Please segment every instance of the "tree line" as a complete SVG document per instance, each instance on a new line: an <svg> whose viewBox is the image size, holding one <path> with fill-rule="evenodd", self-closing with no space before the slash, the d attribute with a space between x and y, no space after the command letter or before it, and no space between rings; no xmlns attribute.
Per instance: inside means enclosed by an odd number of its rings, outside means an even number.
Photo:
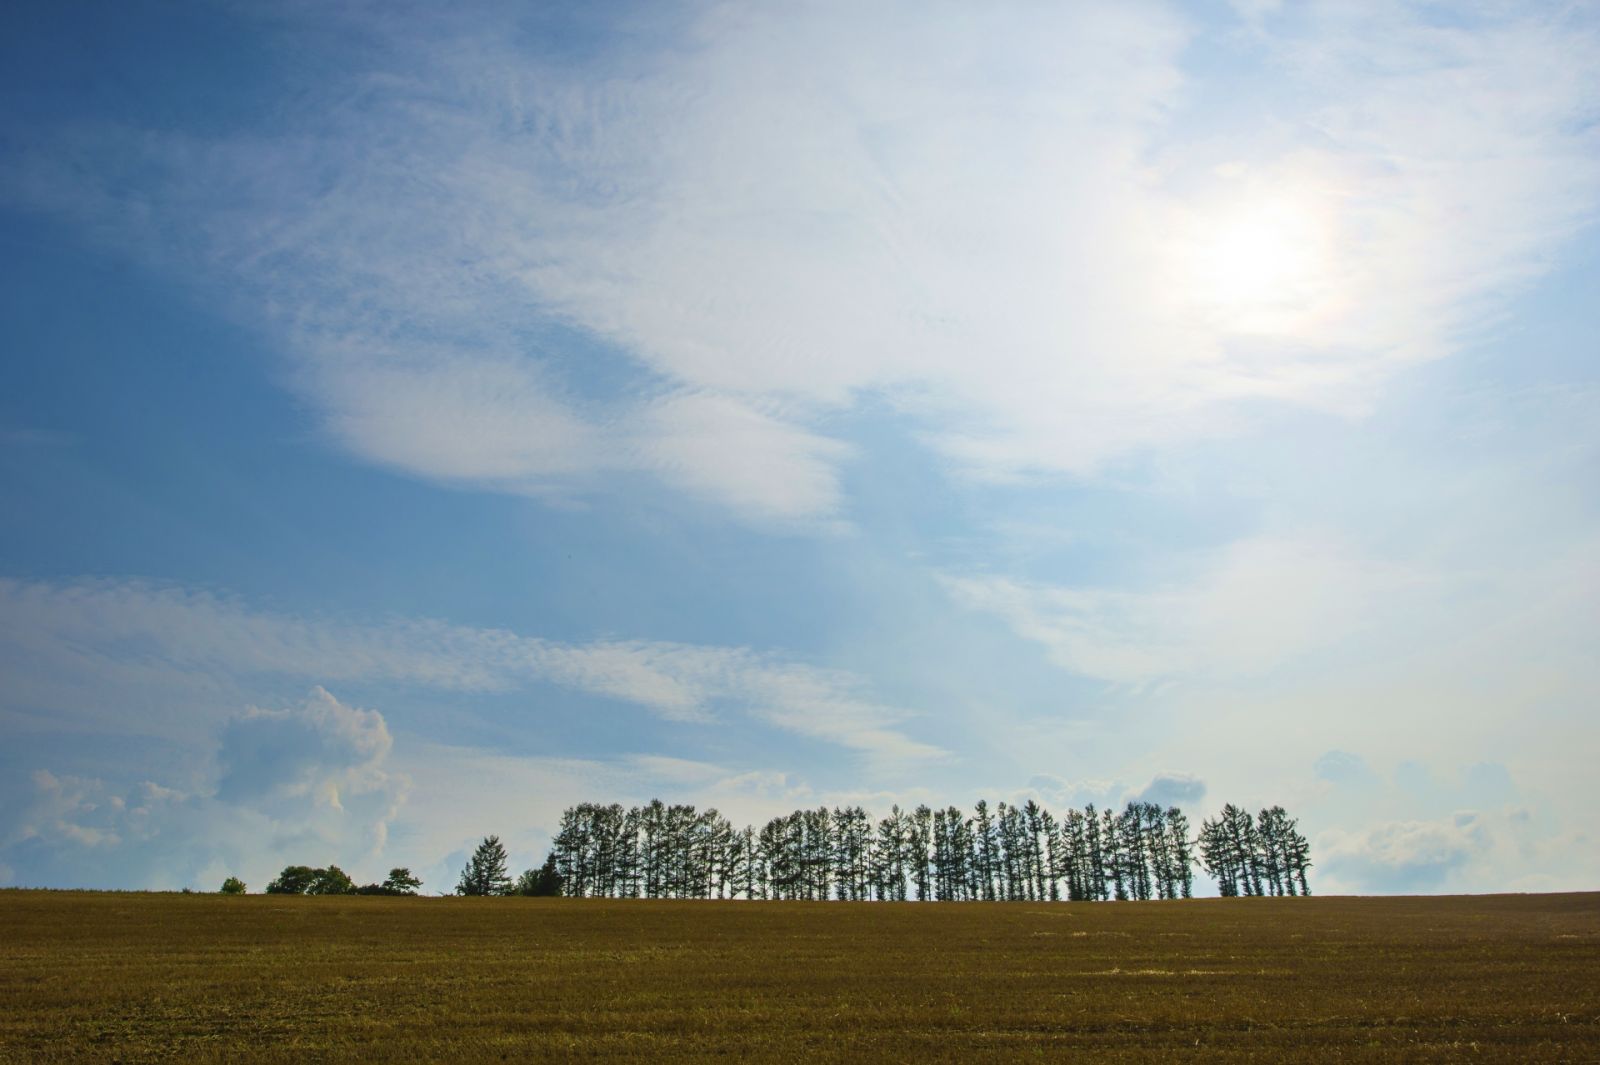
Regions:
<svg viewBox="0 0 1600 1065"><path fill-rule="evenodd" d="M957 807L900 809L878 820L858 806L798 810L761 826L737 828L714 810L655 802L639 807L585 803L564 811L550 859L564 895L608 897L930 901L1085 901L1192 897L1196 864L1216 878L1221 895L1309 895L1310 845L1281 805L1253 814L1231 804L1194 834L1182 809L1132 801L1121 812L1089 806L1056 817L1032 799L1020 804L978 802L970 816Z"/></svg>
<svg viewBox="0 0 1600 1065"><path fill-rule="evenodd" d="M1182 809L1132 801L1123 810L1071 809L1058 818L1031 799L1021 804L977 802L970 816L957 807L900 809L879 820L859 806L797 810L756 827L738 828L715 810L655 801L643 806L585 803L564 810L552 850L542 866L512 878L505 848L496 835L485 838L469 859L455 888L455 894L646 898L884 901L1083 901L1191 898L1196 865L1213 877L1222 896L1309 895L1310 845L1281 805L1253 814L1230 803L1193 833ZM288 866L266 889L268 893L415 895L421 883L408 869L395 868L383 883L358 886L338 867ZM230 876L222 891L242 894L245 885Z"/></svg>
<svg viewBox="0 0 1600 1065"><path fill-rule="evenodd" d="M292 865L287 867L265 888L266 894L299 894L322 895L351 894L401 896L417 894L422 882L405 867L393 868L384 882L358 886L337 864L322 868L299 865ZM244 894L246 889L244 884L236 878L230 876L221 889L224 894Z"/></svg>
<svg viewBox="0 0 1600 1065"><path fill-rule="evenodd" d="M507 873L507 853L497 836L489 836L479 845L463 870L455 892L459 895L561 895L560 882L551 858L541 869L527 871L514 881ZM266 886L265 894L416 896L423 882L406 867L394 867L383 882L358 886L339 866L317 867L290 864ZM248 893L247 885L237 877L228 876L220 888L221 895L240 895Z"/></svg>

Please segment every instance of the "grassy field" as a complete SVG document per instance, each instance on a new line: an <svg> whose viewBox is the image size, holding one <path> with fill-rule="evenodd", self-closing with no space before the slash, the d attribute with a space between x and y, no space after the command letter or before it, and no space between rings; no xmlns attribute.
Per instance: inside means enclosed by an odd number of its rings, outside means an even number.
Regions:
<svg viewBox="0 0 1600 1065"><path fill-rule="evenodd" d="M0 1061L509 1061L581 1058L658 1059L714 1057L742 1061L1052 1059L1111 1061L1600 1061L1600 894L1420 899L1258 899L1109 904L843 904L171 895L0 891Z"/></svg>

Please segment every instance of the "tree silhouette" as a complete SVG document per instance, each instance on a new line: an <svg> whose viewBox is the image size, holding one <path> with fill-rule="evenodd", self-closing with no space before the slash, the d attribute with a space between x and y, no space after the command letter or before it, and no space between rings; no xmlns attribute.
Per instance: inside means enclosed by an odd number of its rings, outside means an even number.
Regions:
<svg viewBox="0 0 1600 1065"><path fill-rule="evenodd" d="M1192 839L1189 820L1180 808L1133 801L1120 812L1088 806L1056 818L1034 799L1020 804L977 802L971 817L958 808L902 810L898 805L878 821L859 806L800 810L739 830L715 810L653 801L642 808L586 803L565 810L545 869L525 871L514 890L527 895L540 874L572 896L829 900L1070 901L1174 899L1192 897L1196 860L1216 878L1221 895L1305 894L1310 847L1282 807L1269 807L1256 817L1230 804ZM292 867L279 879L291 884L327 871ZM465 885L477 868L471 863L462 876Z"/></svg>
<svg viewBox="0 0 1600 1065"><path fill-rule="evenodd" d="M518 879L512 893L523 896L544 897L560 896L563 892L561 876L557 868L556 856L553 851L547 857L543 865L537 870L530 869L523 872Z"/></svg>
<svg viewBox="0 0 1600 1065"><path fill-rule="evenodd" d="M1188 819L1176 805L1166 811L1164 819L1170 858L1170 874L1183 899L1192 897L1194 855Z"/></svg>
<svg viewBox="0 0 1600 1065"><path fill-rule="evenodd" d="M291 865L284 868L277 878L267 884L265 891L269 894L304 894L320 871L312 867L301 865Z"/></svg>
<svg viewBox="0 0 1600 1065"><path fill-rule="evenodd" d="M504 895L512 893L512 882L507 870L507 854L497 835L492 835L485 838L476 849L463 870L456 889L457 895L474 896Z"/></svg>
<svg viewBox="0 0 1600 1065"><path fill-rule="evenodd" d="M313 879L306 889L306 893L312 895L332 895L355 894L356 886L349 876L336 865L329 864L328 868L316 870Z"/></svg>

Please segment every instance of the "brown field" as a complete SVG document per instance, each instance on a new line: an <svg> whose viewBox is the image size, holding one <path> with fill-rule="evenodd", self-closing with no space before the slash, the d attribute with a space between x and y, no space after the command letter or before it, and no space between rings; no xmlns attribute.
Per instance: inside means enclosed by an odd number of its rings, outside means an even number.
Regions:
<svg viewBox="0 0 1600 1065"><path fill-rule="evenodd" d="M1396 899L1295 898L1077 904L754 903L177 895L0 891L0 1061L510 1061L577 1058L805 1061L1023 1059L1122 1061L1600 1061L1600 894Z"/></svg>

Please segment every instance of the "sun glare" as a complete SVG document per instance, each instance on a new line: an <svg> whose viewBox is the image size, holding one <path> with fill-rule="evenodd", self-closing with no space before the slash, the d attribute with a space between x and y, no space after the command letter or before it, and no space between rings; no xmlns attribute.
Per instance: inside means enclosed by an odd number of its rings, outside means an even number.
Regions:
<svg viewBox="0 0 1600 1065"><path fill-rule="evenodd" d="M1196 212L1183 242L1187 293L1199 310L1222 328L1241 333L1290 333L1306 323L1325 296L1329 271L1326 226L1318 211L1306 200L1290 195L1280 195L1262 200L1240 201Z"/></svg>

